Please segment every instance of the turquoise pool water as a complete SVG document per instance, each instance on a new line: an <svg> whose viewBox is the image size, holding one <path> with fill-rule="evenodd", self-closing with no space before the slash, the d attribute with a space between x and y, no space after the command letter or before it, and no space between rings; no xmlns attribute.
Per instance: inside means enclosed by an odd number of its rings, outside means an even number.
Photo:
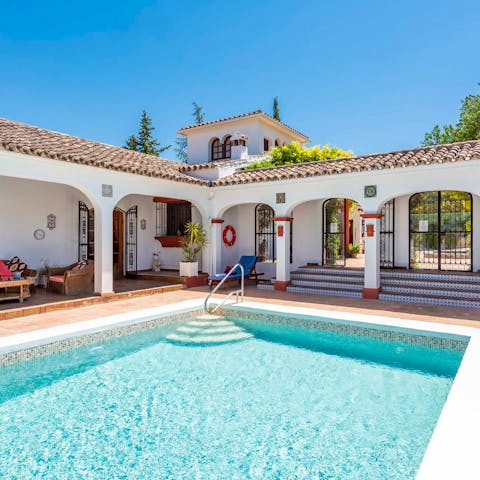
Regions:
<svg viewBox="0 0 480 480"><path fill-rule="evenodd" d="M414 478L462 357L462 352L439 350L399 343L387 343L372 339L237 319L218 321L192 320L62 352L0 369L0 479L320 479L405 480Z"/></svg>

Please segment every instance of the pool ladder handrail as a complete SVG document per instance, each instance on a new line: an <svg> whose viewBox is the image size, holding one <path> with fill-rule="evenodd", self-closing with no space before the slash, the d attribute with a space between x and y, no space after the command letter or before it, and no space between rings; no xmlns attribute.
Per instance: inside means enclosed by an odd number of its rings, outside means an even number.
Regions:
<svg viewBox="0 0 480 480"><path fill-rule="evenodd" d="M239 303L239 296L240 298L240 302L243 302L244 294L244 283L245 271L243 266L239 262L232 267L226 275L215 287L207 296L204 302L204 310L206 314L212 314L216 312L232 295L236 295L236 303ZM216 305L212 310L209 310L208 301L217 291L232 274L236 271L237 267L241 270L240 284L240 288L236 290L231 291L223 300L220 304Z"/></svg>

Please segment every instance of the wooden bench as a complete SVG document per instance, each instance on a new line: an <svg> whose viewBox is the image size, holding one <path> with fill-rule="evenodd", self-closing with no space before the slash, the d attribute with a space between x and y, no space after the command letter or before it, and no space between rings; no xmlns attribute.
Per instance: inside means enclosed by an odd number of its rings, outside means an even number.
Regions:
<svg viewBox="0 0 480 480"><path fill-rule="evenodd" d="M24 278L18 280L14 280L0 281L0 300L19 300L20 303L22 303L24 299L30 297L30 286L34 284L34 279Z"/></svg>

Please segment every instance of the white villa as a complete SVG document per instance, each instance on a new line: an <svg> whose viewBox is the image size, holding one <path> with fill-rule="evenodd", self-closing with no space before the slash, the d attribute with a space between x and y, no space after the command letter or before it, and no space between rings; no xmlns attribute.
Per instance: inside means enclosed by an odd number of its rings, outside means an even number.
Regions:
<svg viewBox="0 0 480 480"><path fill-rule="evenodd" d="M303 292L419 301L455 305L480 306L480 300L470 294L480 263L480 141L474 141L257 170L243 170L244 165L263 158L273 147L295 141L305 145L310 138L259 110L246 114L185 127L177 131L188 140L188 164L180 163L4 119L0 120L0 259L18 256L29 266L37 269L45 265L67 265L83 258L95 261L94 291L103 296L114 291L114 279L152 268L152 255L158 251L162 270L177 270L182 257L178 239L187 220L199 221L208 232L209 243L199 260L202 272L221 273L244 255L258 255L257 272L265 272L259 288ZM358 258L348 258L349 245L358 245L361 252Z"/></svg>

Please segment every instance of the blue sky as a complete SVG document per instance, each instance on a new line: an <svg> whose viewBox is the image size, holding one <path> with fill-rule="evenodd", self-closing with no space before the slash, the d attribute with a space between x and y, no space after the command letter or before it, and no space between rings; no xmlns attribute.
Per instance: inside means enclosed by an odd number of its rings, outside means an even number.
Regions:
<svg viewBox="0 0 480 480"><path fill-rule="evenodd" d="M242 2L185 0L181 2L145 0L85 0L81 2L25 0L2 2L0 37L0 116L120 146L136 130L141 109L146 108L153 119L161 143L173 143L178 128L191 123L192 99L203 106L208 120L259 109L271 112L272 97L279 95L282 120L310 136L313 144L329 143L361 154L418 146L425 132L435 125L456 121L460 101L466 94L479 92L480 5L478 1L412 0L276 1L246 0ZM166 158L174 158L174 152L166 152Z"/></svg>

